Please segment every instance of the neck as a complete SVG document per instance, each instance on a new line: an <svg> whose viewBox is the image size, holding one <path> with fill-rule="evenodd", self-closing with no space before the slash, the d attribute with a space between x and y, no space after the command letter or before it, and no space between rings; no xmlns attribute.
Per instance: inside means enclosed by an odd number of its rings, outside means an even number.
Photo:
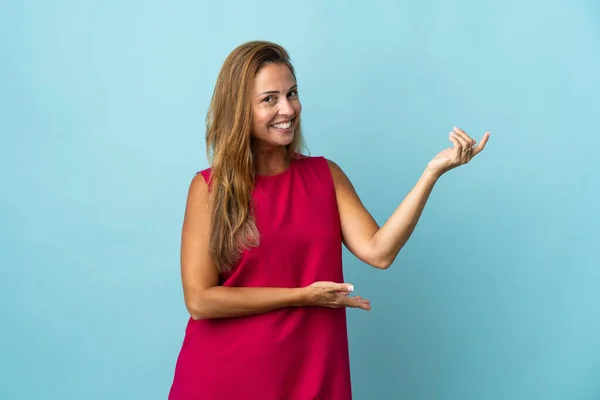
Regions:
<svg viewBox="0 0 600 400"><path fill-rule="evenodd" d="M258 146L253 149L256 172L256 176L270 175L274 175L285 171L289 166L291 161L286 148L284 146L280 146L269 148L265 148L261 146Z"/></svg>

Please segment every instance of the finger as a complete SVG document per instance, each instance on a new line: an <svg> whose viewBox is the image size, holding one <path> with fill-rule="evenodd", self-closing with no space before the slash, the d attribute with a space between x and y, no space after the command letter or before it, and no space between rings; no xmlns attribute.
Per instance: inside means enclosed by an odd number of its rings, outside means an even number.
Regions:
<svg viewBox="0 0 600 400"><path fill-rule="evenodd" d="M469 147L471 147L475 145L476 141L472 138L463 130L459 128L455 127L453 127L454 132L456 133L466 140L469 145Z"/></svg>
<svg viewBox="0 0 600 400"><path fill-rule="evenodd" d="M359 296L355 296L357 297L349 298L347 299L351 301L351 307L364 309L365 310L371 310L371 308L370 301Z"/></svg>
<svg viewBox="0 0 600 400"><path fill-rule="evenodd" d="M357 306L357 302L354 297L340 296L339 295L336 300L339 305L339 306L348 307L355 307Z"/></svg>
<svg viewBox="0 0 600 400"><path fill-rule="evenodd" d="M463 165L467 163L471 160L472 142L473 144L472 139L468 138L467 138L463 135L456 133L455 134L462 145L462 151L460 155L460 161Z"/></svg>
<svg viewBox="0 0 600 400"><path fill-rule="evenodd" d="M371 310L371 306L370 301L363 299L359 301L357 301L358 305L358 308L360 308L364 310L369 311Z"/></svg>
<svg viewBox="0 0 600 400"><path fill-rule="evenodd" d="M453 157L455 161L459 161L461 157L462 148L462 144L461 143L456 137L456 136L451 133L449 135L449 139L451 140L454 145L453 150Z"/></svg>
<svg viewBox="0 0 600 400"><path fill-rule="evenodd" d="M353 307L355 302L356 297L348 297L348 293L337 292L333 295L336 296L332 299L332 303L337 307Z"/></svg>
<svg viewBox="0 0 600 400"><path fill-rule="evenodd" d="M450 135L456 138L459 142L460 143L461 151L459 155L459 161L461 164L466 162L467 160L467 154L469 147L470 149L469 142L459 134L455 132L450 132Z"/></svg>
<svg viewBox="0 0 600 400"><path fill-rule="evenodd" d="M459 137L464 145L463 150L461 161L464 163L468 163L472 157L472 147L475 145L476 141L469 136L465 131L459 128L453 127L454 131Z"/></svg>
<svg viewBox="0 0 600 400"><path fill-rule="evenodd" d="M491 134L491 132L487 131L484 135L482 139L477 146L474 147L472 151L472 157L473 157L481 152L485 147L488 141Z"/></svg>
<svg viewBox="0 0 600 400"><path fill-rule="evenodd" d="M451 132L449 132L453 135L460 141L463 148L463 149L471 146L471 140L469 137L462 133L458 133L453 131Z"/></svg>
<svg viewBox="0 0 600 400"><path fill-rule="evenodd" d="M353 296L353 299L364 304L370 304L370 300L365 299L359 296L355 296L354 298Z"/></svg>
<svg viewBox="0 0 600 400"><path fill-rule="evenodd" d="M337 283L331 282L331 284L330 288L328 288L330 292L351 292L354 290L354 286L352 284L344 283Z"/></svg>

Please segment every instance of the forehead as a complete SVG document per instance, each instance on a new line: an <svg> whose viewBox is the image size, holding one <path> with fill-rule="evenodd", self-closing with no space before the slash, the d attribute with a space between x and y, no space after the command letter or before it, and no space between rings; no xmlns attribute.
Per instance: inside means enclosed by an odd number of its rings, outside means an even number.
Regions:
<svg viewBox="0 0 600 400"><path fill-rule="evenodd" d="M271 90L287 90L296 83L294 76L289 68L283 64L268 64L259 71L255 77L254 82L254 91L259 92Z"/></svg>

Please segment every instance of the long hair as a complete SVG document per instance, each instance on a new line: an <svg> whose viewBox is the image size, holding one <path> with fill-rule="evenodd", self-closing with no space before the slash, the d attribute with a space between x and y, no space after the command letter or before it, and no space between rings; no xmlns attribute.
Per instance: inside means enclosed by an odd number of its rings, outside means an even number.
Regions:
<svg viewBox="0 0 600 400"><path fill-rule="evenodd" d="M229 54L220 70L206 119L206 149L211 169L210 189L211 227L209 250L211 256L220 272L230 271L244 250L258 245L260 240L252 209L252 192L256 175L254 156L251 146L252 106L250 97L255 76L267 64L285 64L295 77L295 72L287 52L283 47L274 43L263 41L252 41L240 45ZM287 147L288 154L293 157L299 154L304 143L298 121L293 141Z"/></svg>

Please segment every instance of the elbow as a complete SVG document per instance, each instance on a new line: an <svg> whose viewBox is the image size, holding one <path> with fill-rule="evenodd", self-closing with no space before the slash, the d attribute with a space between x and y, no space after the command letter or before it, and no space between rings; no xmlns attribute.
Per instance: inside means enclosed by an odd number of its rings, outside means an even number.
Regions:
<svg viewBox="0 0 600 400"><path fill-rule="evenodd" d="M372 266L378 269L385 270L389 268L393 263L392 259L381 258L381 259L374 260L369 263Z"/></svg>
<svg viewBox="0 0 600 400"><path fill-rule="evenodd" d="M188 309L191 319L195 321L199 321L201 320L208 319L205 315Z"/></svg>
<svg viewBox="0 0 600 400"><path fill-rule="evenodd" d="M403 243L390 248L389 244L381 243L381 239L376 234L372 239L369 247L365 251L363 260L369 265L378 269L385 270L391 267L403 246Z"/></svg>
<svg viewBox="0 0 600 400"><path fill-rule="evenodd" d="M201 320L209 319L213 317L210 312L210 311L206 306L206 302L205 302L198 298L199 299L194 299L186 300L186 307L189 314L192 319L196 321Z"/></svg>
<svg viewBox="0 0 600 400"><path fill-rule="evenodd" d="M394 262L397 255L397 253L379 254L373 252L365 261L370 265L378 269L385 270L389 268Z"/></svg>
<svg viewBox="0 0 600 400"><path fill-rule="evenodd" d="M186 307L191 318L195 321L206 319L208 318L206 313L198 307L195 307L188 304Z"/></svg>
<svg viewBox="0 0 600 400"><path fill-rule="evenodd" d="M188 312L191 318L195 321L210 319L214 318L214 316L206 310L204 310L196 308L192 308L188 307Z"/></svg>
<svg viewBox="0 0 600 400"><path fill-rule="evenodd" d="M377 256L373 256L369 257L359 257L362 261L371 266L378 269L385 270L389 268L393 263L394 262L394 258L389 257Z"/></svg>

